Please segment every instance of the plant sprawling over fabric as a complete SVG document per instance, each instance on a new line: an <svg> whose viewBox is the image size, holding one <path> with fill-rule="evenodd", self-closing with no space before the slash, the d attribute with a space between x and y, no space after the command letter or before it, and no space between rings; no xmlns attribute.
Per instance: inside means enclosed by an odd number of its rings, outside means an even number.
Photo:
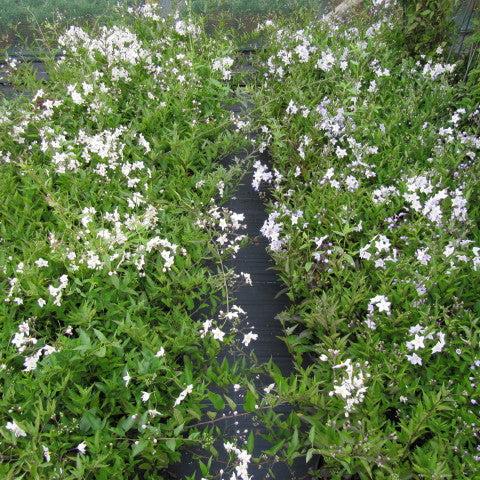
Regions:
<svg viewBox="0 0 480 480"><path fill-rule="evenodd" d="M239 167L223 168L216 160L242 144L224 107L229 103L230 43L207 38L200 26L181 18L163 19L153 6L131 8L123 21L91 31L72 26L57 39L62 56L47 62L49 82L38 82L28 65L9 60L13 82L33 93L0 105L0 160L2 200L0 208L0 281L2 285L0 351L1 418L0 473L1 478L160 478L163 467L180 458L177 450L183 444L208 446L211 441L208 430L201 431L191 426L201 418L201 402L209 397L220 410L222 401L208 390L211 383L231 382L232 370L216 362L220 341L228 342L236 331L221 330L234 317L225 315L202 324L201 319L215 311L224 299L224 284L235 281L230 271L221 276L222 259L236 252L243 240L243 215L220 206L239 174Z"/></svg>
<svg viewBox="0 0 480 480"><path fill-rule="evenodd" d="M478 421L480 270L478 131L480 109L454 80L455 65L444 61L441 47L430 57L410 58L399 48L402 24L395 20L398 11L376 2L367 19L342 26L328 20L286 27L269 21L259 27L269 35L261 67L263 87L257 94L263 147L271 150L272 166L256 162L253 189L271 188L273 197L268 207L269 216L262 229L293 306L281 316L286 330L285 340L296 360L299 374L285 379L272 367L277 387L264 403L290 402L295 408L288 420L270 413L266 418L277 441L276 449L291 459L301 455L320 458L320 478L340 478L349 473L365 478L478 478L480 433Z"/></svg>

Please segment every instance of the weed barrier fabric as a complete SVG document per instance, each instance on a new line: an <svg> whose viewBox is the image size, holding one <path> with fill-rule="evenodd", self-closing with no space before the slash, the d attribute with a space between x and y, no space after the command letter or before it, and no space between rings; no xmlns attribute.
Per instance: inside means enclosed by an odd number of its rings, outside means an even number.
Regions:
<svg viewBox="0 0 480 480"><path fill-rule="evenodd" d="M273 360L282 373L287 376L293 372L293 362L284 342L279 337L284 335L280 321L275 317L287 308L289 302L285 295L281 294L282 284L273 267L273 262L266 249L268 242L259 232L267 217L264 201L252 187L253 173L251 167L243 178L233 196L226 205L232 211L245 214L246 232L251 241L248 245L240 249L236 257L226 262L226 267L234 269L237 273L244 272L250 273L253 286L241 286L233 292L235 303L248 313L248 323L259 337L248 350L252 351L260 364ZM236 391L232 389L227 393L238 405L238 412L234 416L230 410L225 412L225 419L216 423L223 433L214 445L221 454L214 462L210 472L217 474L229 463L222 442L253 431L255 439L253 457L258 458L273 445L261 437L268 433L252 413L245 412L242 408L245 390ZM257 465L252 462L249 466L248 473L252 480L261 480L269 478L280 480L304 480L312 478L307 471L316 463L314 459L308 464L301 457L291 467L283 462L275 462L269 461L264 464ZM193 474L198 474L198 467L190 452L185 452L181 462L171 467L169 471L173 478L180 479ZM246 157L249 152L242 152L221 160L223 165L227 168ZM236 114L248 115L249 107L248 101L232 109ZM268 378L259 378L257 386L260 389L267 386L270 382ZM264 163L269 163L269 156L265 153L254 157ZM289 406L276 409L276 412L289 416ZM232 362L239 359L234 354L224 353L227 359Z"/></svg>

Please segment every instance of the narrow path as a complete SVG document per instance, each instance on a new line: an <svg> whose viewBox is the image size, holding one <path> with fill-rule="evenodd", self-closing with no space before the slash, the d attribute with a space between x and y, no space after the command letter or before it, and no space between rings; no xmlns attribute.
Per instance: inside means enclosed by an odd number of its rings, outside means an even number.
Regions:
<svg viewBox="0 0 480 480"><path fill-rule="evenodd" d="M249 324L254 327L254 332L258 334L258 339L252 343L251 347L260 363L268 362L271 358L286 376L293 371L293 364L292 359L283 341L278 338L284 335L280 323L275 317L288 306L288 299L283 295L277 296L284 286L273 269L273 263L266 249L268 242L260 233L260 229L267 217L265 206L258 193L254 191L251 185L253 175L251 170L243 179L235 195L227 205L231 210L244 213L247 226L247 232L252 242L247 246L240 250L236 258L229 261L229 266L233 268L237 273L241 271L250 273L253 283L252 287L242 286L235 292L236 304L247 312ZM280 462L270 466L277 480L290 480L307 478L308 469L304 461L299 461L292 468ZM262 452L271 446L261 438L262 426L257 425L251 416L246 416L241 419L236 427L239 432L254 431L255 437L255 447L253 456L258 457ZM271 478L264 467L257 467L252 464L249 470L253 480ZM258 156L262 163L268 163L266 156ZM288 409L283 409L284 413L288 414ZM240 404L243 399L238 399Z"/></svg>
<svg viewBox="0 0 480 480"><path fill-rule="evenodd" d="M230 259L227 263L228 267L233 268L237 273L242 272L250 273L252 280L253 286L240 286L234 294L236 299L235 303L245 310L248 315L248 319L259 339L251 344L259 362L265 362L272 358L284 374L291 372L293 368L291 357L284 343L278 337L284 335L281 326L276 316L288 306L288 299L284 296L276 297L283 287L279 278L273 268L273 263L266 249L269 242L259 232L267 216L264 204L258 193L253 190L252 185L253 172L249 171L243 178L235 194L226 206L233 211L244 214L247 227L247 234L251 241L246 247L242 248L234 259ZM264 163L268 162L268 157L264 154L256 156Z"/></svg>
<svg viewBox="0 0 480 480"><path fill-rule="evenodd" d="M282 284L273 268L273 263L267 251L268 241L260 235L260 230L267 217L264 202L251 186L253 173L251 168L244 176L238 187L236 192L226 205L232 211L244 214L250 243L239 251L236 257L227 262L228 267L234 269L236 273L244 272L250 274L253 286L242 285L234 293L235 303L248 313L248 329L252 329L259 337L246 351L253 350L260 364L273 359L284 375L293 371L292 359L283 341L279 339L283 334L280 322L275 317L288 306L288 300L284 295L278 296L282 288ZM211 473L216 474L223 468L228 459L223 446L224 441L234 441L242 449L242 441L246 439L249 432L253 431L255 436L255 445L253 457L258 457L271 446L260 437L264 429L255 419L254 415L244 413L241 407L245 390L241 389L237 392L232 389L228 394L239 406L238 415L231 418L227 418L217 423L223 434L216 445L221 457L212 464ZM248 472L252 480L261 480L271 478L282 480L309 479L308 468L304 460L300 460L291 467L283 463L274 463L270 462L260 465L250 464ZM196 471L195 464L187 452L181 462L169 470L175 478L183 478L194 473L199 480L202 476ZM238 157L241 161L247 156L248 152L225 158L222 163L229 167ZM245 107L240 104L232 109L236 114L247 115L249 107ZM266 164L269 160L267 154L258 154L256 158ZM230 479L230 475L226 476L217 478ZM231 412L226 412L227 417L231 417ZM288 415L288 408L282 411ZM226 355L231 360L232 356Z"/></svg>

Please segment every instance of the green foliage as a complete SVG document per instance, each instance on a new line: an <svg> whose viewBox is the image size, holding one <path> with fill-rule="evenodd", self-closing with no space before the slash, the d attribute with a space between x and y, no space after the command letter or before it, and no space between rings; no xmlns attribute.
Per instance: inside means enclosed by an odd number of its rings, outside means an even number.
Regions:
<svg viewBox="0 0 480 480"><path fill-rule="evenodd" d="M404 11L404 27L405 43L408 50L413 54L426 54L431 53L439 46L443 47L452 41L451 36L453 31L456 0L402 0Z"/></svg>
<svg viewBox="0 0 480 480"><path fill-rule="evenodd" d="M467 77L466 87L468 94L477 104L480 103L480 48L479 50L480 42L480 20L478 19L474 19L472 33L466 40L467 52L465 59L466 79Z"/></svg>
<svg viewBox="0 0 480 480"><path fill-rule="evenodd" d="M3 193L0 208L0 262L1 266L0 341L0 434L1 478L57 479L163 478L165 467L180 458L179 450L186 445L210 448L211 430L194 427L203 418L202 404L209 398L212 418L225 406L222 397L209 391L211 385L232 384L238 375L230 364L216 362L221 344L211 336L200 336L201 320L216 313L226 294L223 261L230 253L218 251L218 229L206 221L217 201L221 204L240 177L240 165L226 170L216 160L242 146L242 140L230 128L230 87L213 68L214 60L233 51L229 42L209 39L198 25L154 18L147 11L139 10L116 22L97 29L71 29L62 37L63 59L46 58L49 81L38 80L28 64L12 65L11 80L24 95L0 103L0 187Z"/></svg>
<svg viewBox="0 0 480 480"><path fill-rule="evenodd" d="M291 461L300 455L313 465L320 460L315 478L341 479L476 478L480 475L478 463L478 413L479 279L478 184L479 112L474 93L455 81L453 70L440 53L414 60L392 39L401 37L403 26L392 21L395 10L384 10L381 5L372 10L369 22L353 21L337 29L323 22L264 27L269 36L259 69L264 83L257 93L258 123L271 153L273 178L268 222L264 226L275 263L293 305L280 316L285 330L285 341L296 362L296 373L286 378L271 365L275 390L261 400L260 408L274 407L262 417L269 428L272 454ZM274 413L276 407L288 403L294 407L290 416ZM413 185L420 180L428 185L422 193ZM427 214L432 203L439 203L435 215ZM437 48L432 37L428 48ZM381 310L373 305L384 300Z"/></svg>
<svg viewBox="0 0 480 480"><path fill-rule="evenodd" d="M409 479L478 478L478 405L480 325L480 262L478 162L480 115L476 90L453 83L453 68L442 56L450 3L431 1L407 5L407 24L392 23L398 10L379 3L357 21L341 26L284 17L255 27L257 36L268 40L258 59L258 83L247 86L257 103L259 133L253 141L261 149L270 148L273 166L262 166L272 187L268 209L271 216L262 230L270 241L272 255L292 305L278 317L285 329L284 340L294 359L296 372L286 378L272 361L265 367L273 382L258 392L251 378L264 369L218 360L221 344L208 328L217 326L219 306L230 302L235 277L223 261L244 242L232 226L232 212L221 209L241 177L245 164L223 169L217 160L246 144L240 121L232 129L230 73L233 46L220 31L212 38L188 19L161 19L153 8L139 8L102 28L70 29L61 39L62 58L46 57L49 81L38 81L30 64L9 62L12 83L25 95L0 103L0 284L4 293L0 303L0 436L0 478L66 479L167 478L166 469L186 447L206 452L199 464L200 475L209 479L220 433L215 424L225 410L262 417L271 447L263 454L292 463L301 459L318 467L314 478ZM198 2L191 7L258 14L270 10L287 12L299 2ZM247 463L257 441L252 430L241 445L228 445L233 461ZM244 385L242 406L223 392L222 386ZM436 52L431 56L411 58L397 40L407 38L408 53ZM230 346L242 324L237 322L222 340ZM468 85L475 86L477 70L473 68Z"/></svg>

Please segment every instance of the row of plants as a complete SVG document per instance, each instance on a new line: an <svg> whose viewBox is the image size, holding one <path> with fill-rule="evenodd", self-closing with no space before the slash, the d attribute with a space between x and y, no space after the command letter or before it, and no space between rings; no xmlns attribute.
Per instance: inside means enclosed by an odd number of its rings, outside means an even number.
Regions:
<svg viewBox="0 0 480 480"><path fill-rule="evenodd" d="M255 92L260 133L258 146L271 152L271 165L256 161L253 188L261 193L267 191L269 217L261 229L292 304L281 316L287 344L295 360L296 374L283 377L273 363L269 369L276 386L258 402L273 445L269 452L291 461L301 456L316 469L315 478L436 479L480 479L479 377L480 253L479 167L478 162L480 114L478 92L458 80L464 76L459 66L448 62L444 45L435 44L411 57L412 32L404 27L402 7L391 2L377 1L353 20L342 24L332 19L297 22L266 21L258 28L268 40L259 63L260 80ZM274 413L277 406L290 403L292 412L288 415Z"/></svg>
<svg viewBox="0 0 480 480"><path fill-rule="evenodd" d="M62 54L44 59L49 81L38 80L31 66L8 58L10 80L23 94L12 100L0 102L0 281L2 292L0 307L0 477L6 479L170 478L163 470L180 459L179 448L213 447L212 428L204 428L203 406L209 405L208 420L224 409L225 400L212 389L241 382L239 369L217 359L221 346L241 340L240 312L219 312L230 290L237 282L250 282L249 278L226 270L223 263L245 241L243 216L222 206L241 175L242 165L225 168L216 160L239 148L244 141L229 111L232 44L226 39L207 37L201 25L182 17L163 18L157 8L148 4L126 10L121 20L96 28L69 27L49 48Z"/></svg>

